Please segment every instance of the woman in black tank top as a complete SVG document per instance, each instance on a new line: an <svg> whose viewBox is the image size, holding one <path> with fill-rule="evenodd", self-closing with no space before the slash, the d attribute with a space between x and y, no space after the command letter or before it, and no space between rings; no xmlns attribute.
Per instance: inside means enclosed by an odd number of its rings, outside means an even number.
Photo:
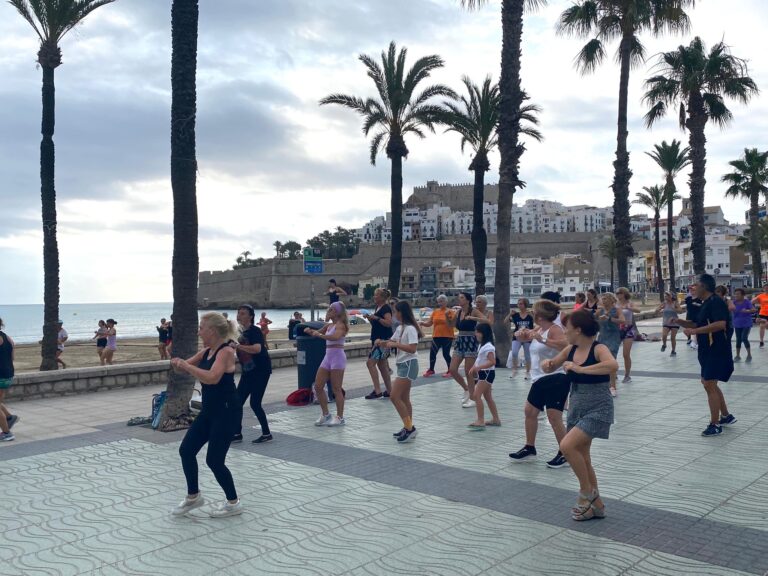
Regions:
<svg viewBox="0 0 768 576"><path fill-rule="evenodd" d="M187 496L173 511L173 515L183 515L205 504L198 486L198 469L196 457L201 448L208 442L206 462L226 496L226 501L212 508L208 515L212 517L224 517L242 513L242 506L238 498L231 473L225 464L226 455L236 428L242 417L242 406L237 395L234 381L235 363L234 349L229 346L236 336L234 326L220 314L208 313L201 318L199 333L205 347L190 359L173 358L171 364L174 370L192 375L202 384L202 409L185 436L179 450L188 487Z"/></svg>
<svg viewBox="0 0 768 576"><path fill-rule="evenodd" d="M449 326L457 328L460 332L455 339L449 372L464 391L462 399L462 407L470 408L476 405L473 399L475 382L471 373L478 351L478 344L475 334L475 329L477 325L477 320L473 318L474 312L472 305L472 295L462 291L458 296L459 310L452 318L447 320ZM463 361L466 377L466 381L459 372L459 368Z"/></svg>
<svg viewBox="0 0 768 576"><path fill-rule="evenodd" d="M571 380L571 392L567 423L569 430L560 443L560 449L579 480L580 490L576 506L571 510L573 519L579 521L605 517L605 506L599 495L597 480L591 461L590 451L593 438L608 438L608 433L613 420L613 399L610 393L610 374L617 369L617 363L611 352L606 346L595 341L600 326L589 311L581 309L571 314L566 321L565 334L571 346L563 350L553 360L546 360L541 364L545 372L551 372L562 365Z"/></svg>

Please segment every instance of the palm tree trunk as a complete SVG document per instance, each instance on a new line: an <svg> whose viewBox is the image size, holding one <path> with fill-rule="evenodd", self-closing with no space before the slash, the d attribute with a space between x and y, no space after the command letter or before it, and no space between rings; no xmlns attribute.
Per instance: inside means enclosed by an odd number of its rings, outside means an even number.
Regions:
<svg viewBox="0 0 768 576"><path fill-rule="evenodd" d="M655 248L656 270L656 277L657 287L659 294L660 301L664 302L664 282L662 270L660 240L660 215L658 211L654 215L655 235Z"/></svg>
<svg viewBox="0 0 768 576"><path fill-rule="evenodd" d="M496 271L494 291L494 333L497 352L497 358L507 358L510 346L509 326L503 320L509 313L510 299L511 210L515 191L524 185L519 179L519 161L525 147L519 143L520 118L519 114L523 99L520 74L521 66L521 49L525 0L502 0L502 45L500 87L499 129L498 127L500 156L496 262Z"/></svg>
<svg viewBox="0 0 768 576"><path fill-rule="evenodd" d="M613 257L610 260L610 281L611 287L610 291L613 292L615 289L615 283L614 270L615 268L614 263L615 261Z"/></svg>
<svg viewBox="0 0 768 576"><path fill-rule="evenodd" d="M751 192L750 197L750 243L754 284L756 289L761 285L762 271L761 252L759 228L759 210L760 190L758 189Z"/></svg>
<svg viewBox="0 0 768 576"><path fill-rule="evenodd" d="M53 139L55 128L55 83L54 78L55 68L43 66L42 101L42 116L40 156L41 195L42 211L44 280L44 321L40 371L57 370L56 358L60 293L59 286L59 256L57 240L57 221L55 179L55 147Z"/></svg>
<svg viewBox="0 0 768 576"><path fill-rule="evenodd" d="M673 217L674 205L673 200L676 191L674 181L671 175L667 175L667 192L668 196L667 211L667 232L668 242L667 246L668 260L668 270L670 291L674 295L677 291L676 286L674 252L674 236Z"/></svg>
<svg viewBox="0 0 768 576"><path fill-rule="evenodd" d="M628 87L630 72L632 37L631 33L624 35L619 49L621 63L616 158L614 162L614 178L612 186L614 197L614 234L617 244L617 255L619 282L622 286L628 285L628 260L633 254L631 239L629 188L629 183L632 173L629 167L629 154L627 148L628 129L627 124L628 94Z"/></svg>
<svg viewBox="0 0 768 576"><path fill-rule="evenodd" d="M174 305L172 318L174 327L172 356L186 358L195 354L198 343L197 283L199 266L198 253L198 219L196 199L196 76L199 0L174 0L172 7L172 57L171 80L172 85L171 134L171 179L174 203L174 242L172 268ZM172 430L189 424L189 404L195 380L190 375L171 372L167 389L168 395L160 428L164 430Z"/></svg>
<svg viewBox="0 0 768 576"><path fill-rule="evenodd" d="M483 224L484 180L485 172L489 166L487 158L477 155L469 169L474 169L475 177L473 195L473 228L471 238L474 264L475 268L475 294L480 295L486 293L485 259L487 254L487 234Z"/></svg>
<svg viewBox="0 0 768 576"><path fill-rule="evenodd" d="M689 131L689 140L691 164L692 168L689 181L690 189L691 219L691 249L693 253L693 264L694 272L697 276L706 272L706 244L704 222L704 210L706 154L706 143L705 128L707 120L702 97L700 93L696 92L690 95L688 105L689 115L685 125Z"/></svg>
<svg viewBox="0 0 768 576"><path fill-rule="evenodd" d="M394 153L390 156L391 164L391 203L392 225L392 236L391 251L389 267L388 288L392 295L396 297L399 293L400 281L401 277L403 233L402 214L402 188L403 184L402 169L402 155L398 153Z"/></svg>

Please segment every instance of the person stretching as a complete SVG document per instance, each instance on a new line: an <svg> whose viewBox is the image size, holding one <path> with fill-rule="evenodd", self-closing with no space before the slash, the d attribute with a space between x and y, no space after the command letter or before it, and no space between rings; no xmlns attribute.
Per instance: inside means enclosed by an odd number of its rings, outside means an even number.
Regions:
<svg viewBox="0 0 768 576"><path fill-rule="evenodd" d="M325 355L316 375L315 384L315 394L321 408L321 415L314 424L318 426L327 426L332 427L345 425L344 406L343 379L347 361L344 349L345 338L349 331L349 324L346 309L343 303L338 301L331 304L328 309L327 318L331 323L325 324L319 331L307 327L303 330L308 335L326 340L326 348ZM328 410L328 400L325 390L325 385L330 380L338 413L333 417Z"/></svg>
<svg viewBox="0 0 768 576"><path fill-rule="evenodd" d="M486 426L501 426L497 407L492 395L492 385L495 379L496 356L492 329L489 323L478 323L475 334L480 346L478 352L477 360L470 371L476 378L474 399L476 403L477 419L469 425L470 430L485 430ZM483 399L487 404L492 416L491 421L485 421Z"/></svg>
<svg viewBox="0 0 768 576"><path fill-rule="evenodd" d="M206 463L226 495L226 501L215 507L208 513L212 517L223 517L242 514L242 505L237 494L232 475L225 462L235 426L242 413L242 406L238 399L234 381L235 355L228 343L237 335L234 326L219 313L207 313L202 316L198 333L204 347L192 357L186 360L177 357L171 360L171 367L178 372L186 372L202 383L202 408L184 437L179 450L187 485L187 496L171 513L176 516L184 515L205 503L198 486L198 468L196 456L203 446L208 443Z"/></svg>

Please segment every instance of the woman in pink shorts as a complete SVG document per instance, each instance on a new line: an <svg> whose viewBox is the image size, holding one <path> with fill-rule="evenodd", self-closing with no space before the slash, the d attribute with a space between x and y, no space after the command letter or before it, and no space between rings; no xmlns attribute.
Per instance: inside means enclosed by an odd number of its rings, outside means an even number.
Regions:
<svg viewBox="0 0 768 576"><path fill-rule="evenodd" d="M341 426L345 425L344 412L343 378L347 361L344 349L344 342L349 329L349 324L346 310L344 304L340 302L333 302L328 309L327 319L331 321L319 330L305 328L304 332L308 335L326 340L326 350L324 358L317 372L315 383L315 393L322 410L322 414L315 423L316 426ZM325 386L329 379L334 393L337 412L336 416L331 416L328 407L328 399L325 392Z"/></svg>

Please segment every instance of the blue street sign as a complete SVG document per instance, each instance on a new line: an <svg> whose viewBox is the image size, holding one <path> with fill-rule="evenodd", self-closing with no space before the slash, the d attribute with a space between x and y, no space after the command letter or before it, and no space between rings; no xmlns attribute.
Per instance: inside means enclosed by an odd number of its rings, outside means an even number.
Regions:
<svg viewBox="0 0 768 576"><path fill-rule="evenodd" d="M304 263L304 273L313 274L323 274L323 261L318 262L306 261Z"/></svg>

